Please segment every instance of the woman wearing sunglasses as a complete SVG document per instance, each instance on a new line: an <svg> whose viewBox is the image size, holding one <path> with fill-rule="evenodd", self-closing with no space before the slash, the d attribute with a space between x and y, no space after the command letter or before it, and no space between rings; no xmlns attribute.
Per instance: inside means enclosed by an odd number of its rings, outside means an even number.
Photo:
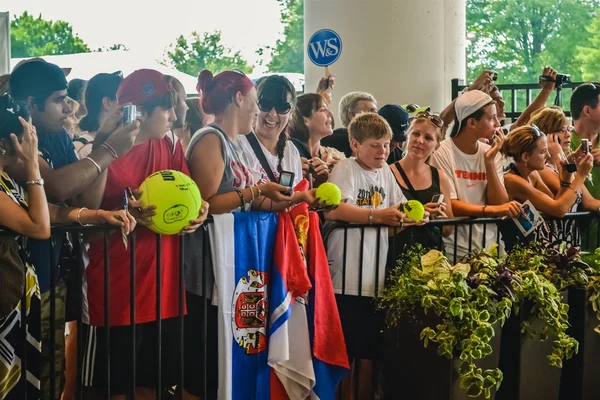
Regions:
<svg viewBox="0 0 600 400"><path fill-rule="evenodd" d="M536 125L520 127L513 131L506 139L501 149L502 153L513 160L504 176L505 186L510 199L523 203L529 200L535 209L542 213L553 217L562 218L566 213L575 211L582 200L582 192L585 180L593 166L593 158L590 153L580 158L575 173L568 172L564 161L559 165L560 173L560 187L556 195L549 189L540 176L539 172L545 168L548 157L548 140L545 134L541 132ZM519 241L528 241L534 238L548 246L554 246L564 241L571 245L578 246L576 228L572 221L558 220L541 224L536 231L536 235L530 235L526 238L519 234L513 221L508 221L503 228L503 238L508 251Z"/></svg>
<svg viewBox="0 0 600 400"><path fill-rule="evenodd" d="M444 172L428 164L428 160L432 153L439 147L441 139L443 122L438 115L433 115L428 112L420 112L415 116L407 133L408 142L405 157L401 160L394 163L391 168L397 182L407 199L420 201L430 214L430 218L452 218L453 214L450 200L451 194L450 183ZM427 247L440 247L442 243L442 234L438 227L432 226L417 227L412 233L413 242L418 242ZM410 232L406 231L399 234L398 241L402 244L408 244ZM445 226L443 230L443 235L448 236L452 234L453 226Z"/></svg>
<svg viewBox="0 0 600 400"><path fill-rule="evenodd" d="M290 172L295 175L291 186L295 187L303 178L301 157L296 147L288 143L286 129L296 102L295 88L289 80L279 75L272 75L256 81L259 111L254 131L245 136L240 137L240 143L251 164L252 169L260 172L261 177L278 183L282 171Z"/></svg>

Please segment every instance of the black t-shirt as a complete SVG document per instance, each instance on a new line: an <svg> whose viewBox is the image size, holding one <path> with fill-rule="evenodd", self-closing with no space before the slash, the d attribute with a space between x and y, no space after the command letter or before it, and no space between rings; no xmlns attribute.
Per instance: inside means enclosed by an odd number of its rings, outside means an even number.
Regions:
<svg viewBox="0 0 600 400"><path fill-rule="evenodd" d="M352 157L352 151L350 147L348 132L347 128L339 128L334 130L332 135L321 139L320 144L327 147L332 147L339 151L343 152L347 158Z"/></svg>

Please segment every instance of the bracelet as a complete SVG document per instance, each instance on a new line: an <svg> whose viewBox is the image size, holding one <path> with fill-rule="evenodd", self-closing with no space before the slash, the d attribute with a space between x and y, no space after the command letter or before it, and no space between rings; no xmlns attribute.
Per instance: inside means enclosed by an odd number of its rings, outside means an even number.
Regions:
<svg viewBox="0 0 600 400"><path fill-rule="evenodd" d="M105 149L110 153L112 157L116 159L118 158L118 154L117 153L112 146L105 142L100 146Z"/></svg>
<svg viewBox="0 0 600 400"><path fill-rule="evenodd" d="M570 185L565 187L566 189L570 189L574 191L576 194L577 192L577 190L572 187Z"/></svg>
<svg viewBox="0 0 600 400"><path fill-rule="evenodd" d="M240 199L240 206L243 212L244 210L245 212L245 203L244 198L242 192L238 189L236 189L236 191Z"/></svg>
<svg viewBox="0 0 600 400"><path fill-rule="evenodd" d="M257 185L256 184L257 193L256 198L258 198L262 196L262 192L259 186Z"/></svg>
<svg viewBox="0 0 600 400"><path fill-rule="evenodd" d="M254 187L250 187L251 191L251 193L252 197L251 202L255 200L255 198L254 189L253 191Z"/></svg>
<svg viewBox="0 0 600 400"><path fill-rule="evenodd" d="M95 166L99 173L100 174L102 173L102 169L101 168L98 164L98 163L88 156L87 155L84 159L88 160Z"/></svg>
<svg viewBox="0 0 600 400"><path fill-rule="evenodd" d="M84 207L83 207L79 209L77 215L77 219L76 217L77 222L80 226L84 226L81 222L81 212L84 210L88 210L88 208Z"/></svg>
<svg viewBox="0 0 600 400"><path fill-rule="evenodd" d="M570 182L560 181L560 186L565 188L569 188L571 184Z"/></svg>

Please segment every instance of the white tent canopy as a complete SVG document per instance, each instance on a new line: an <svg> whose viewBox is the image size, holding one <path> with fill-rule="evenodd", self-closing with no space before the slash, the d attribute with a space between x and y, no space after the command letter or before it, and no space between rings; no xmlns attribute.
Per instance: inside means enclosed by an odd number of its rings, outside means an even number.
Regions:
<svg viewBox="0 0 600 400"><path fill-rule="evenodd" d="M154 59L142 53L129 50L117 50L113 51L71 54L65 55L61 55L41 56L45 60L55 64L62 68L71 68L71 72L68 76L68 80L77 78L81 79L88 80L98 73L110 73L121 70L125 77L137 69L148 68L157 70L164 74L172 75L182 83L188 96L196 94L197 77L183 73L175 69L163 65ZM277 73L284 76L290 80L298 92L304 92L304 75L297 73ZM10 60L10 69L12 70L23 58L14 58ZM252 74L248 76L254 81L262 76L262 74Z"/></svg>
<svg viewBox="0 0 600 400"><path fill-rule="evenodd" d="M187 94L192 95L196 93L196 88L197 78L165 66L150 57L131 51L118 50L114 51L85 53L63 55L41 56L45 60L55 64L62 68L71 68L68 80L77 78L88 80L98 73L110 73L121 70L125 77L137 69L148 68L157 70L164 74L173 76L182 82ZM17 58L11 59L11 70L23 59Z"/></svg>

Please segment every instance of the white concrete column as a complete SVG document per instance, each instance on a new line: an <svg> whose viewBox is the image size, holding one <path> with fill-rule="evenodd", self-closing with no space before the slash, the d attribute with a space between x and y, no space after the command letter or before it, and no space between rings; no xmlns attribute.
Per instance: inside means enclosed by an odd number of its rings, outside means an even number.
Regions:
<svg viewBox="0 0 600 400"><path fill-rule="evenodd" d="M372 92L380 106L391 103L397 104L412 103L431 106L433 111L440 112L451 100L451 78L465 78L465 53L466 49L465 14L465 0L305 0L305 48L312 34L321 29L328 28L338 33L343 43L342 56L329 68L336 76L336 81L332 109L336 115L336 126L340 126L338 112L339 99L346 93L358 90ZM305 50L305 91L314 91L318 81L324 74L324 68L315 66L309 59Z"/></svg>
<svg viewBox="0 0 600 400"><path fill-rule="evenodd" d="M0 12L0 75L4 74L8 74L10 70L10 17L9 12Z"/></svg>

